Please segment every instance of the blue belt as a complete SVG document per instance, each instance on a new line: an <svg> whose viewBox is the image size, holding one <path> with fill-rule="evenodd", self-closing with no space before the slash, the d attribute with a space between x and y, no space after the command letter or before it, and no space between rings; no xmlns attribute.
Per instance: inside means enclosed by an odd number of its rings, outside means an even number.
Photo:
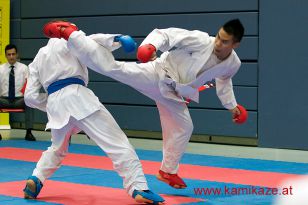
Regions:
<svg viewBox="0 0 308 205"><path fill-rule="evenodd" d="M54 82L48 86L47 90L48 94L49 95L69 85L74 84L79 84L85 86L85 82L82 80L78 78L71 77L71 78L62 79Z"/></svg>

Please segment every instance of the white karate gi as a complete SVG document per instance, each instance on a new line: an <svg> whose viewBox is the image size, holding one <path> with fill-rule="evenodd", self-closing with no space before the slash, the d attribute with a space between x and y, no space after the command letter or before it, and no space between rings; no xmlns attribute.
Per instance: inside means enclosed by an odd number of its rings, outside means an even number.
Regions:
<svg viewBox="0 0 308 205"><path fill-rule="evenodd" d="M134 88L152 99L156 102L159 111L163 136L163 158L161 170L172 174L178 172L178 164L185 150L191 136L193 129L193 124L187 106L183 101L183 97L188 98L198 102L199 98L198 88L207 82L216 79L216 84L217 94L225 108L232 109L236 107L237 103L234 96L231 77L238 71L241 63L234 50L227 59L219 63L212 59L215 38L208 35L207 33L196 30L192 31L176 28L170 28L168 29L156 29L148 35L142 44L152 44L159 50L164 52L161 56L154 61L146 63L122 62L115 61L110 51L112 48L112 39L100 41L100 34L96 34L94 38L89 38L81 31L73 32L68 40L68 47L74 55L90 68L102 74L110 77Z"/></svg>
<svg viewBox="0 0 308 205"><path fill-rule="evenodd" d="M291 177L282 181L277 187L278 190L277 193L273 193L273 191L270 193L275 196L275 197L272 204L275 205L304 205L308 204L308 175L299 175L295 177Z"/></svg>
<svg viewBox="0 0 308 205"><path fill-rule="evenodd" d="M29 66L30 74L25 94L25 101L28 106L47 112L48 118L48 122L46 129L51 129L52 140L52 145L42 155L32 175L37 177L43 182L55 172L60 166L63 159L66 155L68 151L69 139L72 134L82 130L111 158L115 169L124 180L123 184L130 196L134 190L148 190L147 183L142 168L141 164L133 148L125 135L111 115L91 90L84 86L77 84L69 85L49 95L39 92L42 86L46 91L48 86L55 81L71 77L75 77L83 80L87 85L88 81L88 72L87 67L79 62L77 58L70 53L67 47L67 42L63 39L50 39L45 47L41 48L33 61Z"/></svg>

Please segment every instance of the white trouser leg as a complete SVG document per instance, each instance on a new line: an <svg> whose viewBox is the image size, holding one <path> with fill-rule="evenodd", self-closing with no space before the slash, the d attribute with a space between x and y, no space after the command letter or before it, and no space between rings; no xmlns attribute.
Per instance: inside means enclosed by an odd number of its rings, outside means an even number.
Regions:
<svg viewBox="0 0 308 205"><path fill-rule="evenodd" d="M159 111L162 129L163 139L163 159L161 167L161 170L168 173L173 174L177 173L180 160L185 151L193 130L193 124L190 116L189 111L185 103L181 103L172 101L166 99L156 103Z"/></svg>
<svg viewBox="0 0 308 205"><path fill-rule="evenodd" d="M123 131L120 128L109 112L102 105L102 109L81 120L76 121L76 125L86 133L100 148L104 150L106 154L110 157L113 163L114 168L123 179L123 183L124 187L131 196L134 190L145 190L149 189L143 172L142 167L137 155L134 150Z"/></svg>
<svg viewBox="0 0 308 205"><path fill-rule="evenodd" d="M32 176L36 176L40 179L42 183L54 173L61 165L61 163L68 151L69 139L72 133L71 133L73 126L69 123L64 127L60 129L52 129L51 132L52 137L51 140L52 144L51 145L47 150L43 152L41 157L38 162L35 169L34 170Z"/></svg>

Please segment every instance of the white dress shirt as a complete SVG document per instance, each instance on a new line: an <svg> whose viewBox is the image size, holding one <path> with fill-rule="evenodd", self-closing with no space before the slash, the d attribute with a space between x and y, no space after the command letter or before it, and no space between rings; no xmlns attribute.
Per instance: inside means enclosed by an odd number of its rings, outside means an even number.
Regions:
<svg viewBox="0 0 308 205"><path fill-rule="evenodd" d="M15 95L16 97L20 97L24 95L23 94L21 91L28 77L29 71L28 67L26 65L19 62L17 62L12 66L14 66L15 84ZM11 65L9 63L5 63L1 65L0 66L0 97L8 97L9 83L9 77L11 69Z"/></svg>

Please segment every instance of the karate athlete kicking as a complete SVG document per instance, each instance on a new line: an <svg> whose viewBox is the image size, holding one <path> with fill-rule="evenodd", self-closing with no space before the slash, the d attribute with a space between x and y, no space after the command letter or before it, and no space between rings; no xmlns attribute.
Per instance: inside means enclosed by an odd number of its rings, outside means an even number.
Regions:
<svg viewBox="0 0 308 205"><path fill-rule="evenodd" d="M62 161L68 152L69 139L72 134L77 133L82 130L111 158L114 168L123 179L123 185L126 190L137 202L146 203L163 204L164 199L158 195L150 191L142 169L141 164L133 148L129 142L126 136L108 111L99 101L92 91L86 87L88 80L88 72L87 67L80 62L67 48L67 40L54 38L49 40L46 46L40 49L34 60L29 66L30 74L25 94L25 101L28 106L47 112L48 118L46 129L51 129L52 143L50 147L43 153L36 166L31 177L28 178L24 192L25 199L35 199L41 191L44 181L50 177L60 166ZM123 46L126 51L131 51L136 47L135 42L128 36L103 35L98 37L106 38L116 47ZM40 93L41 86L48 94Z"/></svg>
<svg viewBox="0 0 308 205"><path fill-rule="evenodd" d="M198 102L199 98L198 87L215 78L217 94L223 106L231 112L233 121L237 123L244 123L247 118L247 112L244 107L237 104L233 91L232 78L239 69L241 62L234 49L238 47L244 33L244 28L238 19L228 21L222 26L215 37L211 37L207 33L196 30L192 31L178 28L156 29L149 34L138 49L137 57L142 63L116 61L108 48L108 44L102 44L98 38L94 39L87 36L69 23L60 22L56 23L52 22L45 25L44 30L45 35L51 38L64 38L68 40L68 49L82 62L92 69L132 87L155 101L159 111L163 137L163 159L157 178L175 188L187 188L186 184L178 175L179 163L191 136L193 129L193 124L184 98ZM159 58L155 55L157 50L164 52Z"/></svg>

